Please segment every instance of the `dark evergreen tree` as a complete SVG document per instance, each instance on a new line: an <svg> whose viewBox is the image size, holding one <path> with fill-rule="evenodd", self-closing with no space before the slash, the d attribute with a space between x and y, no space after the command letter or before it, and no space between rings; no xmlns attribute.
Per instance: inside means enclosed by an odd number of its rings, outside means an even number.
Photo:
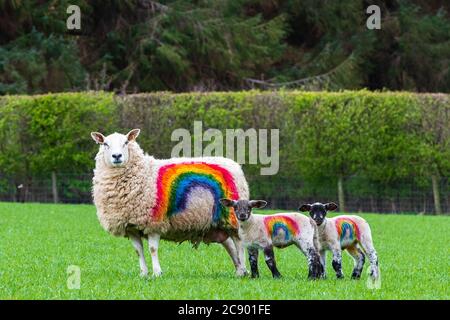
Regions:
<svg viewBox="0 0 450 320"><path fill-rule="evenodd" d="M450 2L435 0L378 0L374 1L354 0L331 1L317 0L175 0L41 1L0 0L0 94L95 89L125 92L165 90L180 91L233 90L252 88L300 88L312 90L334 90L363 88L439 92L450 92ZM78 31L66 30L67 8L70 4L78 4L81 9L82 28ZM381 30L368 30L366 9L371 3L381 7Z"/></svg>

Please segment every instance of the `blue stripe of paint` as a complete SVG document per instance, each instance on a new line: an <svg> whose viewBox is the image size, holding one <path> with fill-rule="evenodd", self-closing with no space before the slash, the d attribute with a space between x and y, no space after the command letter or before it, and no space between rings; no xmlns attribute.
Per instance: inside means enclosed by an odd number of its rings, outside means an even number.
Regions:
<svg viewBox="0 0 450 320"><path fill-rule="evenodd" d="M191 190L195 188L200 187L204 188L210 191L213 196L214 200L213 213L213 222L217 223L220 219L221 213L221 208L218 204L220 198L224 197L221 187L218 182L211 178L211 176L206 175L194 174L196 175L190 174L192 175L188 175L178 182L176 191L175 196L175 210L174 214L184 210L186 207L188 196Z"/></svg>
<svg viewBox="0 0 450 320"><path fill-rule="evenodd" d="M280 222L276 222L273 226L273 237L274 237L278 234L280 229L282 229L285 233L285 240L288 240L290 236L289 231L286 225Z"/></svg>
<svg viewBox="0 0 450 320"><path fill-rule="evenodd" d="M349 240L352 240L354 237L354 233L353 226L350 224L346 222L345 221L342 225L340 240L342 242L344 241L345 233L346 235L346 230L349 230Z"/></svg>

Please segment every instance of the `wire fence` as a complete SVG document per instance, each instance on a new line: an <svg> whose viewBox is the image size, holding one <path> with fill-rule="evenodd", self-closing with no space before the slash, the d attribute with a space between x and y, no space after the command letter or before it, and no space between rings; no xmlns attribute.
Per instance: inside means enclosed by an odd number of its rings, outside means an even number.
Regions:
<svg viewBox="0 0 450 320"><path fill-rule="evenodd" d="M358 177L350 177L345 179L344 187L345 195L345 212L409 213L428 214L434 214L436 210L435 196L431 183L413 178L401 182L394 185L388 186L370 183L365 179ZM92 203L92 174L59 174L53 179L30 179L26 181L14 181L0 176L0 201L25 202ZM331 201L338 202L337 189L332 180L325 179L323 184L315 185L293 177L256 177L248 176L252 199L264 199L268 201L270 208L296 210L301 203L324 202ZM450 213L450 183L448 178L441 178L439 182L439 202L443 213Z"/></svg>

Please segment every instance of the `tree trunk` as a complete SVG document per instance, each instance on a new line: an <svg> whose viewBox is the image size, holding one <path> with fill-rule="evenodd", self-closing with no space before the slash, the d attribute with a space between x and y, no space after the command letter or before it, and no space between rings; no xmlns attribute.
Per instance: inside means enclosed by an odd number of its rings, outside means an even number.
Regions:
<svg viewBox="0 0 450 320"><path fill-rule="evenodd" d="M338 190L338 198L340 210L340 212L344 212L345 210L345 201L343 185L343 177L341 174L338 178L338 186L337 184Z"/></svg>
<svg viewBox="0 0 450 320"><path fill-rule="evenodd" d="M440 200L439 184L438 177L437 175L431 175L433 194L434 202L435 214L439 215L442 214L442 210Z"/></svg>
<svg viewBox="0 0 450 320"><path fill-rule="evenodd" d="M52 171L52 187L53 201L54 203L58 203L59 202L58 199L57 182L56 172Z"/></svg>

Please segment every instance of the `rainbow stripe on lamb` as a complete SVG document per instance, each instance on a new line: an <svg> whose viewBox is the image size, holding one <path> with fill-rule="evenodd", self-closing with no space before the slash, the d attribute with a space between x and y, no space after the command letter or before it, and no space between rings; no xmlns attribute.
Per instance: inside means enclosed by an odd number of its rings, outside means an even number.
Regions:
<svg viewBox="0 0 450 320"><path fill-rule="evenodd" d="M354 242L355 241L360 241L360 234L358 226L356 222L351 219L347 218L337 218L335 222L341 245L341 246L345 246Z"/></svg>
<svg viewBox="0 0 450 320"><path fill-rule="evenodd" d="M210 191L214 199L213 212L211 212L213 225L217 225L221 222L225 222L229 223L233 226L237 226L237 220L233 209L221 206L219 202L219 198L239 199L239 195L232 175L228 170L219 165L203 162L183 162L164 165L159 170L157 176L157 192L156 205L152 209L152 220L157 221L161 221L183 211L186 207L190 192L196 188L202 188Z"/></svg>
<svg viewBox="0 0 450 320"><path fill-rule="evenodd" d="M293 238L298 236L300 230L298 225L296 221L292 218L288 216L280 215L275 215L271 216L264 217L264 223L266 227L267 232L272 239L280 234L281 230L284 234L284 240L287 241Z"/></svg>

